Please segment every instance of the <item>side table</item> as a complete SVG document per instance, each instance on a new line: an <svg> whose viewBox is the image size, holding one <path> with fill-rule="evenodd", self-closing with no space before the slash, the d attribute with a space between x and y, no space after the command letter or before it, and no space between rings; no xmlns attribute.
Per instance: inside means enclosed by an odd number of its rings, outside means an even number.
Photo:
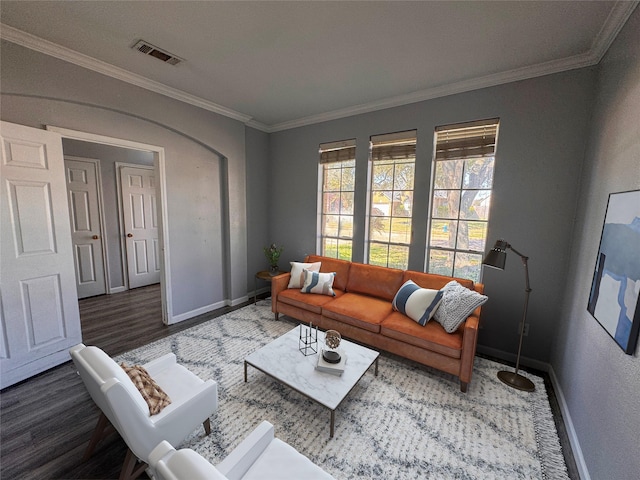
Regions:
<svg viewBox="0 0 640 480"><path fill-rule="evenodd" d="M276 275L274 275L272 276L269 271L260 271L255 274L254 283L254 306L257 302L257 281L258 279L271 283L272 277ZM277 275L279 275L287 272L281 271L277 271Z"/></svg>

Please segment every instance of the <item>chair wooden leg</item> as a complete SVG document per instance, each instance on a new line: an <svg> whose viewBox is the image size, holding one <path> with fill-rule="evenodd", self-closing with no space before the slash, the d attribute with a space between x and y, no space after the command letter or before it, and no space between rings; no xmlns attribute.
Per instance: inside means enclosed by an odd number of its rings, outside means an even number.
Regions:
<svg viewBox="0 0 640 480"><path fill-rule="evenodd" d="M138 460L137 458L129 448L125 457L119 480L135 480L145 471L148 466L145 462L140 462L140 465L136 467Z"/></svg>
<svg viewBox="0 0 640 480"><path fill-rule="evenodd" d="M107 417L101 412L99 418L88 445L83 456L82 461L86 461L92 454L95 448L100 441L108 434L113 430L114 430ZM105 430L109 430L106 433Z"/></svg>
<svg viewBox="0 0 640 480"><path fill-rule="evenodd" d="M203 422L203 426L205 430L206 435L208 436L211 432L210 419L208 418Z"/></svg>

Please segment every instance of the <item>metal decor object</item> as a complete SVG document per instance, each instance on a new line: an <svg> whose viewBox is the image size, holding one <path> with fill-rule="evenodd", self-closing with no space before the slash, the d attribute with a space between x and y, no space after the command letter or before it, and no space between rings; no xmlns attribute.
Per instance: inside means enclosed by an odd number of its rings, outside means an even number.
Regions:
<svg viewBox="0 0 640 480"><path fill-rule="evenodd" d="M335 330L327 330L325 333L325 343L329 349L337 349L341 341L341 336L339 332Z"/></svg>
<svg viewBox="0 0 640 480"><path fill-rule="evenodd" d="M318 330L317 325L314 330L314 328L311 321L308 327L304 327L300 323L299 338L299 350L306 356L316 354L318 350L317 347L317 343Z"/></svg>

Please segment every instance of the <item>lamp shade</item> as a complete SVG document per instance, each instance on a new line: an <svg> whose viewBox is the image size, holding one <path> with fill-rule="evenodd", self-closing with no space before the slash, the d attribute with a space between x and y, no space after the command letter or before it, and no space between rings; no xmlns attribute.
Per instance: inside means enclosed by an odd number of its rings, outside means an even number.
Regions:
<svg viewBox="0 0 640 480"><path fill-rule="evenodd" d="M496 268L502 270L504 269L506 261L506 250L508 243L503 240L498 240L483 261L483 264L489 267Z"/></svg>

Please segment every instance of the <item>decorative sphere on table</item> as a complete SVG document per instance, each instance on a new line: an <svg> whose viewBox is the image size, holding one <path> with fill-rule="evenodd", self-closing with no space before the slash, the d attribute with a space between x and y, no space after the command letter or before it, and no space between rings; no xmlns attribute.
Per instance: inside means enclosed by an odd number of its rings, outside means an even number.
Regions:
<svg viewBox="0 0 640 480"><path fill-rule="evenodd" d="M335 349L338 347L341 341L341 337L340 333L335 330L328 330L325 334L325 344L326 344L328 348Z"/></svg>

